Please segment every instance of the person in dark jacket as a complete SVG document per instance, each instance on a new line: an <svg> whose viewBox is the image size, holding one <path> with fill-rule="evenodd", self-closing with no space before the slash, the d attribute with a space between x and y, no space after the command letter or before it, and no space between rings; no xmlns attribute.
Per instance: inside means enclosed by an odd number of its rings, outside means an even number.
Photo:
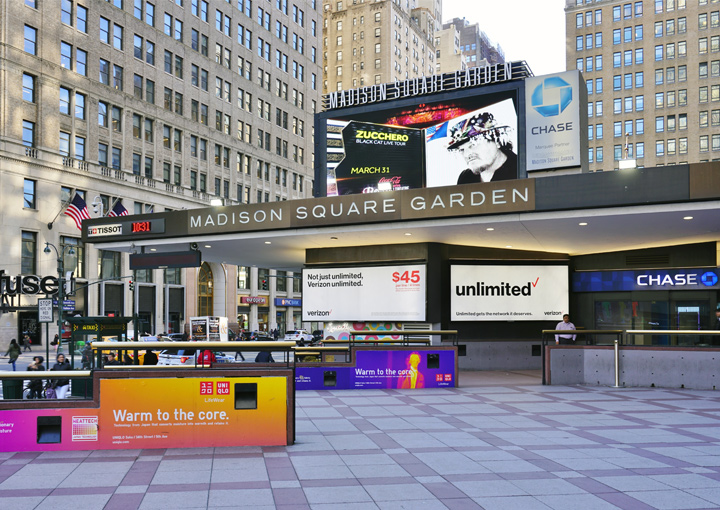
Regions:
<svg viewBox="0 0 720 510"><path fill-rule="evenodd" d="M42 398L43 385L43 381L40 379L31 379L28 385L30 392L29 399L38 399ZM27 367L27 371L33 372L40 371L45 371L45 366L43 365L44 359L42 356L37 356L33 358L33 362Z"/></svg>
<svg viewBox="0 0 720 510"><path fill-rule="evenodd" d="M271 352L267 351L262 351L257 354L257 355L255 359L255 362L260 363L264 363L273 362L275 361L272 356Z"/></svg>
<svg viewBox="0 0 720 510"><path fill-rule="evenodd" d="M90 370L92 365L92 361L93 353L92 346L91 342L86 342L81 354L82 370Z"/></svg>
<svg viewBox="0 0 720 510"><path fill-rule="evenodd" d="M158 363L158 357L156 353L150 350L147 350L143 358L143 365L157 365Z"/></svg>
<svg viewBox="0 0 720 510"><path fill-rule="evenodd" d="M16 362L19 357L21 353L21 349L16 340L13 338L10 343L9 347L5 355L9 357L8 363L12 363L13 371L16 371Z"/></svg>
<svg viewBox="0 0 720 510"><path fill-rule="evenodd" d="M52 380L58 399L65 399L70 387L70 381L66 378L61 379L56 379ZM63 354L57 354L56 362L51 369L51 371L67 371L71 370L71 366Z"/></svg>

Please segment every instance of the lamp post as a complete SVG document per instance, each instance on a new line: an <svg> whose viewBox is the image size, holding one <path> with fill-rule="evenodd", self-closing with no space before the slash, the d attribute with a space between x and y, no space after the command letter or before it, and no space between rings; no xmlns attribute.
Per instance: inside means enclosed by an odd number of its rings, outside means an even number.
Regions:
<svg viewBox="0 0 720 510"><path fill-rule="evenodd" d="M65 293L65 285L66 279L64 275L64 256L67 250L67 255L75 255L75 251L72 245L66 245L59 250L54 244L47 242L45 244L44 253L48 254L52 253L51 248L55 251L57 258L58 284L58 333L59 337L58 352L61 352L64 320L63 322L63 308ZM49 353L49 343L46 341L46 346L48 361L50 364ZM74 365L74 360L71 355L71 361Z"/></svg>

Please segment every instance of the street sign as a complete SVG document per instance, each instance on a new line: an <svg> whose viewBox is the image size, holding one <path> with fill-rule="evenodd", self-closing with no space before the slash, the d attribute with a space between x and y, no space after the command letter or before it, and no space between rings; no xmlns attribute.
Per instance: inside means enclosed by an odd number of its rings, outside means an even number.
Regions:
<svg viewBox="0 0 720 510"><path fill-rule="evenodd" d="M75 309L75 301L73 300L63 300L63 311L74 311Z"/></svg>
<svg viewBox="0 0 720 510"><path fill-rule="evenodd" d="M53 323L53 299L38 299L38 323Z"/></svg>

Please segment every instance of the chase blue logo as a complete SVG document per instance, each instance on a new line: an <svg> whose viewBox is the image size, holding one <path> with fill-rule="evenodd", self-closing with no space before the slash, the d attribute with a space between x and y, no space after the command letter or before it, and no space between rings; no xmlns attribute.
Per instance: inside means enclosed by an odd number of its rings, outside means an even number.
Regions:
<svg viewBox="0 0 720 510"><path fill-rule="evenodd" d="M564 80L558 77L551 77L545 79L541 84L536 87L531 96L531 103L534 109L544 117L556 116L563 112L568 105L572 102L572 86Z"/></svg>
<svg viewBox="0 0 720 510"><path fill-rule="evenodd" d="M714 273L709 271L704 273L701 277L701 282L706 286L710 287L716 285L718 282L718 276Z"/></svg>

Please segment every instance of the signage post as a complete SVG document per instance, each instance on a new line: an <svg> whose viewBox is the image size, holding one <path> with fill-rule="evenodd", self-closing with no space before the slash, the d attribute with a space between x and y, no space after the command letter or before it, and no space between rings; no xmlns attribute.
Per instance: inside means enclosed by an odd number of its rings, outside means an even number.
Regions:
<svg viewBox="0 0 720 510"><path fill-rule="evenodd" d="M38 299L38 323L45 323L45 329L46 357L49 365L49 323L53 322L53 301L50 297L46 299Z"/></svg>

